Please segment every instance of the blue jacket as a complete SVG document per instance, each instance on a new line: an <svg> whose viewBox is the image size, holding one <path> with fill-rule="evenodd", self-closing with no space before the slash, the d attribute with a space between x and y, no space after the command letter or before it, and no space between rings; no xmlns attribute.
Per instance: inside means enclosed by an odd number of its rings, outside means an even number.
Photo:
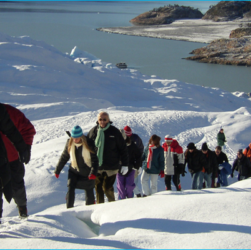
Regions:
<svg viewBox="0 0 251 250"><path fill-rule="evenodd" d="M165 163L164 156L164 150L161 146L157 147L159 148L153 149L153 154L152 158L151 167L150 169L147 169L147 160L149 151L147 146L145 149L143 154L142 157L143 164L142 165L142 169L146 171L146 173L151 174L159 174L161 170L164 171L164 161Z"/></svg>

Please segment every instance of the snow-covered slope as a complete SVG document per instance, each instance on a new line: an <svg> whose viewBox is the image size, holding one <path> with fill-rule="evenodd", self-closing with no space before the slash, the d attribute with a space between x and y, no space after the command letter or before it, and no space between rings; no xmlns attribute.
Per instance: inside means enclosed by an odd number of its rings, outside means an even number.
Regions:
<svg viewBox="0 0 251 250"><path fill-rule="evenodd" d="M191 179L189 174L181 178L182 192L165 192L163 179L158 180L159 193L147 198L125 200L86 207L84 203L84 195L81 189L77 191L75 208L65 210L65 200L67 177L67 165L62 172L59 179L55 178L53 172L67 139L65 132L77 124L81 126L86 134L95 125L97 114L102 110L109 112L114 125L119 128L129 125L135 133L139 134L145 144L153 133L157 134L163 139L166 133L177 138L183 148L192 140L199 147L206 141L212 150L216 145L216 135L222 125L227 138L226 152L231 162L235 159L237 149L246 147L250 143L251 101L239 92L234 94L217 89L213 89L173 80L167 80L154 76L146 76L133 69L120 70L110 63L106 63L87 53L74 48L71 54L67 55L42 42L35 41L28 37L11 37L0 33L0 94L1 102L8 103L22 110L35 126L37 132L32 149L32 159L26 167L25 179L28 197L28 209L30 216L28 221L21 221L16 217L17 211L15 204L4 202L3 223L0 227L1 248L214 248L249 248L251 222L248 215L249 211L251 180L236 182L236 176L228 181L233 184L227 188L207 189L200 191L190 190Z"/></svg>

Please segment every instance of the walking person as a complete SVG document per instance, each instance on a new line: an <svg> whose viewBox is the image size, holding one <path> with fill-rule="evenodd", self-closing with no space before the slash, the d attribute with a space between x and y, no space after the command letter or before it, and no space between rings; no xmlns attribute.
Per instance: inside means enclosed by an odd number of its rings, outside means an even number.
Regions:
<svg viewBox="0 0 251 250"><path fill-rule="evenodd" d="M238 181L246 179L250 177L251 175L251 164L249 160L246 156L244 156L242 149L239 149L237 153L237 157L234 162L233 165L231 176L233 179L234 174L234 171L238 171Z"/></svg>
<svg viewBox="0 0 251 250"><path fill-rule="evenodd" d="M114 126L113 126L108 113L106 112L99 112L97 119L97 125L90 130L87 137L91 139L95 142L95 149L98 159L99 164L97 177L95 181L95 186L97 203L104 203L104 195L106 195L109 202L115 201L114 190L113 186L115 182L117 174L119 170L122 175L125 175L128 171L128 155L126 143L120 131Z"/></svg>
<svg viewBox="0 0 251 250"><path fill-rule="evenodd" d="M128 137L130 137L131 141L135 143L139 149L142 157L144 150L144 146L142 140L139 136L138 134L133 133L130 127L129 126L125 126L124 129L125 132ZM140 176L142 172L142 166L139 166L141 167L137 170L135 170L134 182L135 184L134 193L136 196L137 197L142 197L141 193L141 189L140 185L141 181L140 180Z"/></svg>
<svg viewBox="0 0 251 250"><path fill-rule="evenodd" d="M226 140L226 136L225 136L223 128L221 128L217 135L217 142L218 146L221 146L222 150L224 149Z"/></svg>
<svg viewBox="0 0 251 250"><path fill-rule="evenodd" d="M216 146L215 151L215 153L218 165L218 178L217 183L215 180L215 186L217 187L224 186L228 186L228 183L227 176L231 174L231 166L229 163L227 155L221 150L221 146Z"/></svg>
<svg viewBox="0 0 251 250"><path fill-rule="evenodd" d="M251 142L248 147L243 150L243 155L247 157L251 163Z"/></svg>
<svg viewBox="0 0 251 250"><path fill-rule="evenodd" d="M58 163L54 172L56 177L59 178L60 173L70 158L71 160L68 173L68 181L67 185L68 187L68 191L66 195L66 207L70 208L74 207L75 195L75 188L85 189L86 205L90 205L95 204L94 190L98 167L98 159L95 153L94 149L94 145L93 141L84 136L83 132L80 126L74 126L71 132L71 138L67 140L65 147L62 153Z"/></svg>
<svg viewBox="0 0 251 250"><path fill-rule="evenodd" d="M191 174L192 178L192 189L202 189L203 181L203 176L202 169L203 171L203 166L207 166L207 161L205 156L201 151L196 148L194 143L192 142L191 142L187 145L187 149L185 153L185 164L187 164L188 170Z"/></svg>
<svg viewBox="0 0 251 250"><path fill-rule="evenodd" d="M29 153L26 144L23 139L20 133L12 121L8 113L4 104L0 103L0 130L14 145L19 155L19 160L23 163L29 162ZM13 196L12 190L11 179L11 171L5 146L1 135L0 140L0 195L0 225L3 211L3 202L2 195L4 194L6 200L10 203Z"/></svg>
<svg viewBox="0 0 251 250"><path fill-rule="evenodd" d="M119 171L117 175L117 188L120 199L131 198L133 198L133 191L135 187L134 179L135 171L139 171L138 170L141 166L141 157L142 157L139 149L134 142L131 141L131 137L127 136L124 130L125 129L120 129L120 131L123 137L126 142L129 159L128 170L128 172L124 175Z"/></svg>
<svg viewBox="0 0 251 250"><path fill-rule="evenodd" d="M13 198L17 206L19 212L19 216L23 218L28 217L27 204L27 198L24 179L25 174L25 170L24 163L20 161L18 152L15 147L9 139L1 133L1 137L4 143L6 149L11 171L11 176L12 190ZM28 155L27 156L27 160L25 164L29 163L31 155L31 149L34 137L36 133L34 126L32 124L20 110L10 105L4 104L5 108L8 113L10 118L15 126L18 130L26 144L27 151Z"/></svg>
<svg viewBox="0 0 251 250"><path fill-rule="evenodd" d="M218 178L218 165L216 157L214 152L209 149L206 142L202 144L201 150L204 155L205 155L207 162L207 164L203 165L202 174L203 178L202 183L204 180L205 184L205 187L208 188L215 187L214 184L216 178ZM213 182L213 187L212 185Z"/></svg>
<svg viewBox="0 0 251 250"><path fill-rule="evenodd" d="M141 178L142 189L143 193L143 197L153 194L157 192L157 187L158 177L159 175L162 179L164 176L164 149L161 147L160 142L161 138L155 134L150 137L148 146L145 149L142 158L143 162L142 166L143 172ZM150 178L150 188L148 183Z"/></svg>
<svg viewBox="0 0 251 250"><path fill-rule="evenodd" d="M162 146L164 150L165 163L165 167L164 171L165 175L165 180L166 190L171 190L171 178L173 182L175 186L177 191L181 191L180 178L179 179L180 174L184 173L184 163L185 161L182 147L181 147L177 141L168 135L166 135L165 138L165 142Z"/></svg>

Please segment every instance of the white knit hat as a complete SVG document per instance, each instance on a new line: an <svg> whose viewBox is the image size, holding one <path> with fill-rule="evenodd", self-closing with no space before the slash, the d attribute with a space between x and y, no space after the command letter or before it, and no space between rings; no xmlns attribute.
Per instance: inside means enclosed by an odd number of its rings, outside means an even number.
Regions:
<svg viewBox="0 0 251 250"><path fill-rule="evenodd" d="M173 140L173 139L170 135L166 135L165 137L165 141L168 142L172 142Z"/></svg>

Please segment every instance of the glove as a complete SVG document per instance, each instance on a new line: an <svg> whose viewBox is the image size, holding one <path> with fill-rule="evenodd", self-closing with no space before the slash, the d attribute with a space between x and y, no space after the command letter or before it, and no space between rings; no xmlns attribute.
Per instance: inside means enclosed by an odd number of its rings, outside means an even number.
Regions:
<svg viewBox="0 0 251 250"><path fill-rule="evenodd" d="M128 170L128 167L126 166L122 166L121 171L122 176L123 175L127 174Z"/></svg>
<svg viewBox="0 0 251 250"><path fill-rule="evenodd" d="M220 170L224 169L222 168L224 167L220 164L218 168Z"/></svg>
<svg viewBox="0 0 251 250"><path fill-rule="evenodd" d="M231 175L232 179L234 176L232 172Z"/></svg>
<svg viewBox="0 0 251 250"><path fill-rule="evenodd" d="M56 174L55 172L55 176L58 180L59 177L59 174Z"/></svg>
<svg viewBox="0 0 251 250"><path fill-rule="evenodd" d="M96 178L97 177L93 174L92 173L89 177L88 175L88 179L91 180L95 180Z"/></svg>
<svg viewBox="0 0 251 250"><path fill-rule="evenodd" d="M159 174L159 175L162 179L165 175L163 170L161 170Z"/></svg>
<svg viewBox="0 0 251 250"><path fill-rule="evenodd" d="M140 175L142 172L142 167L141 167L136 171L138 171L138 175Z"/></svg>
<svg viewBox="0 0 251 250"><path fill-rule="evenodd" d="M19 152L19 156L22 163L28 164L30 160L30 151L27 147L23 152Z"/></svg>

